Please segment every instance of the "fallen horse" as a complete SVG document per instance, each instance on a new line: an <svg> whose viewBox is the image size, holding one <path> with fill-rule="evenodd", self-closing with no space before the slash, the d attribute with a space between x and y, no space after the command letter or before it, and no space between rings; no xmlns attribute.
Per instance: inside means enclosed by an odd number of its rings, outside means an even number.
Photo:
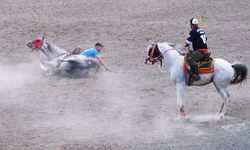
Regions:
<svg viewBox="0 0 250 150"><path fill-rule="evenodd" d="M38 57L40 61L40 65L42 70L43 70L48 74L53 74L66 76L79 78L84 77L89 74L90 69L93 68L97 74L100 68L100 65L98 61L94 59L81 55L71 55L66 51L62 49L47 42L44 37L37 39L35 39L27 43L27 46L32 49L32 53L33 51ZM41 57L41 53L46 56L46 59L42 59Z"/></svg>

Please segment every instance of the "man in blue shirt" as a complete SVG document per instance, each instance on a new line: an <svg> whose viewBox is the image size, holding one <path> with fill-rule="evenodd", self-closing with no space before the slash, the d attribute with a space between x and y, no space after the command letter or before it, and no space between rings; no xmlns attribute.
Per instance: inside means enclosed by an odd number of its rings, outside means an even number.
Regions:
<svg viewBox="0 0 250 150"><path fill-rule="evenodd" d="M107 67L103 60L100 58L99 54L102 50L103 49L103 45L100 43L96 43L94 48L88 49L83 51L81 54L85 56L93 58L98 60L101 65L105 68L105 70L109 71L113 71L108 67Z"/></svg>

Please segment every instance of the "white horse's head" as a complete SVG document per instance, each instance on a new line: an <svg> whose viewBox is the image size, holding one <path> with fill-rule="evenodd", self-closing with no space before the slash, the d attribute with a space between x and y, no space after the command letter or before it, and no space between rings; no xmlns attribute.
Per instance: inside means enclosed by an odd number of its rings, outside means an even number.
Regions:
<svg viewBox="0 0 250 150"><path fill-rule="evenodd" d="M154 43L148 46L147 50L148 56L148 57L145 62L145 64L153 64L157 62L162 62L162 60L164 57L165 53L169 52L167 51L175 50L177 55L182 55L182 53L180 49L180 46L178 45L166 42L162 42L164 43Z"/></svg>
<svg viewBox="0 0 250 150"><path fill-rule="evenodd" d="M158 47L158 44L156 43L151 44L153 45L149 45L147 49L148 57L145 62L145 64L153 64L159 61L161 62L163 58L163 57Z"/></svg>
<svg viewBox="0 0 250 150"><path fill-rule="evenodd" d="M57 47L52 45L45 41L45 37L43 35L43 37L36 39L33 40L27 43L26 45L34 51L36 52L40 51L45 55L46 55L48 59L51 59L58 56L66 53L66 51Z"/></svg>

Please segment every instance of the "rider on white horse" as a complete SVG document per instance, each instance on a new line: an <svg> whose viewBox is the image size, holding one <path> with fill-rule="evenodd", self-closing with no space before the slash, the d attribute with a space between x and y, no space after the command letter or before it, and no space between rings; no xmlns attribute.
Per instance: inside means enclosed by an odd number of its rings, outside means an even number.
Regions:
<svg viewBox="0 0 250 150"><path fill-rule="evenodd" d="M190 21L190 26L192 30L190 31L189 36L186 40L186 43L185 48L186 46L188 50L186 51L189 51L190 44L192 44L194 50L189 52L188 62L191 68L192 73L194 74L193 79L193 81L197 81L200 80L200 77L198 73L198 67L197 62L202 60L206 57L208 53L207 42L207 38L203 29L200 29L198 25L198 19L194 18L193 17Z"/></svg>
<svg viewBox="0 0 250 150"><path fill-rule="evenodd" d="M101 65L106 69L104 70L111 71L112 71L104 62L99 55L103 48L103 45L100 43L96 43L94 48L91 48L83 51L81 54L82 55L93 58L96 58Z"/></svg>
<svg viewBox="0 0 250 150"><path fill-rule="evenodd" d="M180 115L185 116L186 114L184 107L184 92L187 78L186 77L185 66L185 57L180 53L177 45L166 42L161 43L154 43L148 47L148 58L146 58L145 64L149 64L153 65L156 62L162 62L163 59L168 66L170 74L170 78L172 82L176 87L177 105L180 112ZM227 106L230 102L229 98L230 96L228 92L228 86L231 84L235 85L241 83L246 80L248 71L246 65L238 62L234 63L230 63L225 60L221 58L217 58L213 59L214 69L212 72L200 74L201 79L198 81L192 83L193 86L203 86L208 84L213 83L216 89L222 97L223 101L219 113L220 117L223 117L226 112Z"/></svg>

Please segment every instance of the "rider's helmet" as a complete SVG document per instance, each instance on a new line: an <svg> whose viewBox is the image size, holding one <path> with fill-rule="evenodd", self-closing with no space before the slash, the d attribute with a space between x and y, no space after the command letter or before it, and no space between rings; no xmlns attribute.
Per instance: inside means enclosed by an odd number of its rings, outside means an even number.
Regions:
<svg viewBox="0 0 250 150"><path fill-rule="evenodd" d="M190 24L194 25L198 25L198 19L197 18L193 18L190 20Z"/></svg>

